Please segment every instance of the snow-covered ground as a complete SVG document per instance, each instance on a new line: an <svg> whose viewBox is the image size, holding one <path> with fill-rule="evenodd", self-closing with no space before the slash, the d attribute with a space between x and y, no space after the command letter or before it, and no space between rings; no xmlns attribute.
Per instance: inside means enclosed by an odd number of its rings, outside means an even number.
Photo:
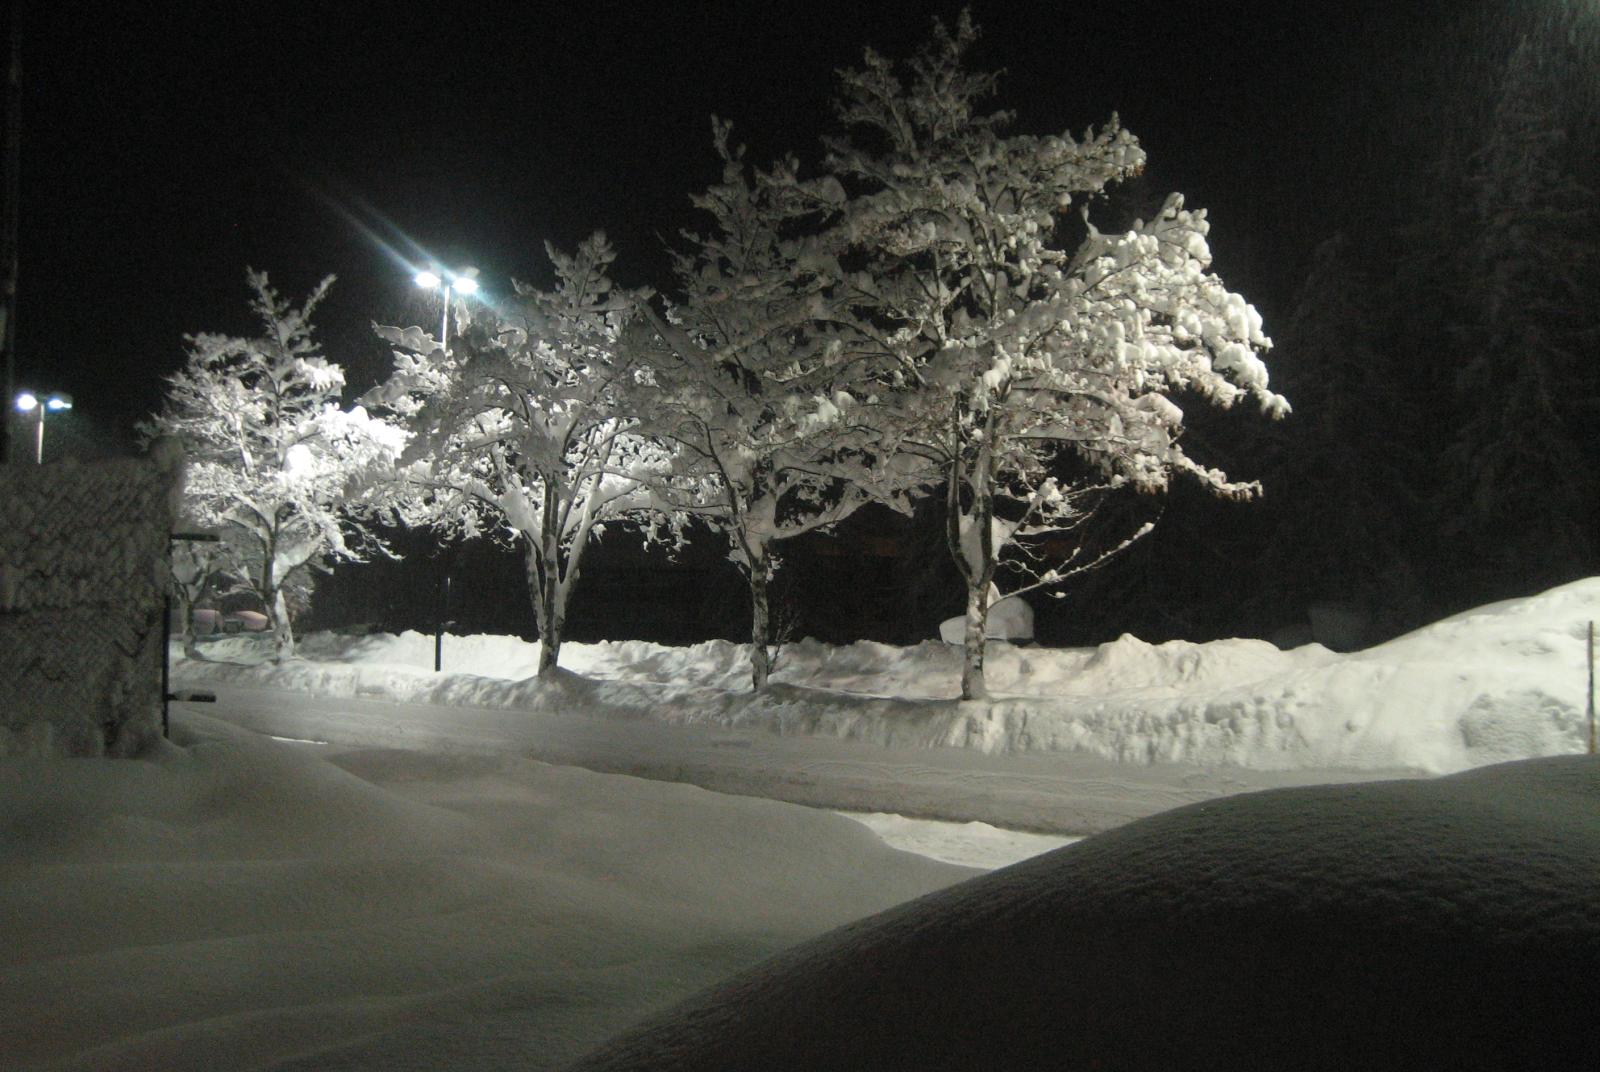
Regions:
<svg viewBox="0 0 1600 1072"><path fill-rule="evenodd" d="M959 746L991 753L1070 752L1135 763L1183 763L1264 770L1339 769L1445 773L1511 759L1576 752L1585 746L1586 627L1600 616L1600 579L1587 579L1531 597L1475 609L1363 652L1341 655L1313 645L1286 652L1255 639L1151 645L1129 636L1089 649L1065 650L992 644L987 661L992 701L958 702L959 650L934 641L902 648L868 642L835 648L807 640L785 648L774 686L761 696L749 696L743 650L727 641L675 648L640 642L564 645L561 664L571 673L556 685L534 681L538 645L504 637L445 637L443 674L433 673L434 638L422 634L308 637L294 662L267 667L239 641L208 646L208 661L179 662L178 679L190 684L225 681L266 684L320 695L551 711L579 707L594 714L860 740L893 747Z"/></svg>
<svg viewBox="0 0 1600 1072"><path fill-rule="evenodd" d="M271 741L203 717L183 716L173 746L146 761L0 758L0 1069L20 1070L453 1070L554 1068L645 1014L801 940L976 873L889 848L861 822L820 810L500 756L336 749Z"/></svg>
<svg viewBox="0 0 1600 1072"><path fill-rule="evenodd" d="M961 866L992 870L1077 842L1082 838L1032 833L1001 828L979 821L960 823L917 819L891 813L865 813L841 812L866 826L892 847Z"/></svg>
<svg viewBox="0 0 1600 1072"><path fill-rule="evenodd" d="M1170 811L941 891L796 947L698 996L580 1063L572 1072L707 1072L725 1069L915 1069L919 1072L1042 1072L1059 1069L1395 1072L1600 1068L1595 1009L1600 996L1600 757L1566 756L1489 767L1439 779L1291 789L1238 796Z"/></svg>
<svg viewBox="0 0 1600 1072"><path fill-rule="evenodd" d="M770 693L750 698L736 646L571 645L567 673L532 682L537 648L502 638L448 638L440 675L427 637L312 637L286 666L262 666L232 639L177 667L180 684L218 683L217 719L179 704L173 744L142 761L0 758L0 1069L357 1070L556 1068L676 1000L690 1004L598 1058L594 1068L735 1067L1056 1068L1063 1053L1089 1067L1366 1068L1508 1066L1600 1038L1583 1025L1600 977L1600 930L1590 902L1600 883L1600 762L1570 756L1432 780L1290 789L1210 801L1221 792L1406 769L1418 774L1583 748L1584 633L1600 606L1600 580L1464 614L1356 656L1238 641L1150 646L1128 638L1084 652L997 647L991 659L994 701L954 701L957 654L941 646L793 645ZM695 764L733 772L741 792L758 793L789 771L791 797L855 810L974 816L1001 808L1040 829L1109 831L983 877L927 855L993 866L1056 844L974 823L938 827L887 814L851 815L535 761L529 754L601 756L604 770L640 769L681 781ZM742 971L751 972L704 999L689 996Z"/></svg>

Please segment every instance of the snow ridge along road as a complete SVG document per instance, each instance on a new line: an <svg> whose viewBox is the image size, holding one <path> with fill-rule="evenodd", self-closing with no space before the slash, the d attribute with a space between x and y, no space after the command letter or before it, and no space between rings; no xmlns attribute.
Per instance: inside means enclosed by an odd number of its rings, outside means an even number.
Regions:
<svg viewBox="0 0 1600 1072"><path fill-rule="evenodd" d="M1415 772L1396 771L1207 769L1183 764L1131 765L1073 753L990 754L966 748L896 748L847 739L782 735L766 730L600 716L575 710L558 712L318 697L279 689L213 684L218 703L193 710L269 736L349 747L387 747L460 754L513 754L588 770L694 784L718 792L768 798L819 807L964 822L976 820L1007 828L1071 835L1091 834L1180 805L1263 788L1405 777ZM189 705L173 705L180 718Z"/></svg>

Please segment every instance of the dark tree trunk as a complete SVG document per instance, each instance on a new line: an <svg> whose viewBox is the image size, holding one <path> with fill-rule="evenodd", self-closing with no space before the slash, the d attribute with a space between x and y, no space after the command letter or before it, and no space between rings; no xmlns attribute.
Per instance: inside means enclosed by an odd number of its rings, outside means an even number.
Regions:
<svg viewBox="0 0 1600 1072"><path fill-rule="evenodd" d="M546 562L538 547L530 545L526 559L529 590L533 602L540 647L537 675L543 677L552 672L558 663L564 625L564 608L560 604L559 577L553 564Z"/></svg>
<svg viewBox="0 0 1600 1072"><path fill-rule="evenodd" d="M967 595L962 682L962 700L979 700L987 698L984 664L986 649L986 626L990 592L987 577L988 571L984 571L983 578L976 583L969 578Z"/></svg>
<svg viewBox="0 0 1600 1072"><path fill-rule="evenodd" d="M768 556L764 547L751 565L749 577L752 609L751 664L753 689L758 692L766 686L771 672L771 665L769 648L770 632L770 614L768 590Z"/></svg>

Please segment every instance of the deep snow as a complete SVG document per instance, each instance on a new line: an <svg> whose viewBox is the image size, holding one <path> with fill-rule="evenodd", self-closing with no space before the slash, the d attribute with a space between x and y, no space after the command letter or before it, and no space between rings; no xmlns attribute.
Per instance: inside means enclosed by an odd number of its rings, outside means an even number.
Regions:
<svg viewBox="0 0 1600 1072"><path fill-rule="evenodd" d="M297 659L279 667L182 660L175 671L183 682L229 681L265 684L323 695L549 710L580 704L586 711L662 721L846 738L896 747L956 746L992 753L1071 752L1123 762L1233 766L1258 770L1339 769L1445 773L1505 760L1582 751L1585 738L1585 647L1588 623L1600 617L1600 578L1590 578L1531 597L1474 609L1363 652L1339 655L1315 644L1285 652L1256 639L1148 644L1128 635L1092 649L1053 649L991 644L987 662L992 701L959 702L960 650L932 641L906 648L866 642L836 648L807 640L784 648L774 686L761 696L748 695L744 650L725 641L678 648L634 641L563 645L562 664L571 673L554 691L533 679L538 645L504 637L445 637L443 674L432 673L434 639L422 634L308 637ZM227 640L208 648L208 659L259 663L260 659Z"/></svg>
<svg viewBox="0 0 1600 1072"><path fill-rule="evenodd" d="M1600 757L1575 756L1500 765L1436 780L1277 790L1194 805L1152 817L928 896L789 950L602 1048L573 1072L703 1072L733 1069L916 1069L921 1072L1214 1069L1238 1072L1600 1068L1600 913Z"/></svg>
<svg viewBox="0 0 1600 1072"><path fill-rule="evenodd" d="M975 873L889 848L861 823L825 811L506 757L337 749L273 742L209 719L184 715L174 745L148 760L3 759L0 771L0 1069L160 1069L165 1072L266 1069L458 1070L555 1067L646 1013L798 941Z"/></svg>
<svg viewBox="0 0 1600 1072"><path fill-rule="evenodd" d="M501 638L447 638L445 675L431 672L432 637L312 637L286 666L249 665L238 641L220 641L177 669L180 683L239 682L342 696L308 712L281 690L254 697L278 713L217 705L232 720L293 737L346 732L343 746L273 741L179 706L176 744L143 761L0 759L0 1067L24 1069L552 1069L673 1001L746 971L603 1052L592 1068L977 1067L1461 1068L1600 1059L1591 1027L1600 958L1592 896L1600 881L1598 761L1572 756L1440 779L1285 790L1205 802L1129 824L1133 813L1337 766L1441 771L1507 757L1582 750L1585 625L1600 605L1600 580L1464 614L1370 651L1342 657L1315 647L1284 653L1252 641L1147 646L1129 637L1082 652L996 646L989 664L998 699L978 705L954 701L959 653L941 646L793 645L770 693L750 699L737 646L571 645L563 654L572 672L530 682L537 647ZM1082 807L1082 830L1126 825L987 876L890 849L862 823L916 839L897 816L854 817L536 762L523 755L530 733L549 745L684 757L683 740L708 753L802 758L804 781L844 769L855 797L967 794L959 812L1008 794L1040 812ZM501 707L403 707L388 700Z"/></svg>

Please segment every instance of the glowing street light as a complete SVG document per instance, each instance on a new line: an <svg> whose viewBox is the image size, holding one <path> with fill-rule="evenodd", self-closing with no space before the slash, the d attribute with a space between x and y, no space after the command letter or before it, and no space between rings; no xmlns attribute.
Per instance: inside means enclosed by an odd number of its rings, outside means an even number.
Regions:
<svg viewBox="0 0 1600 1072"><path fill-rule="evenodd" d="M441 324L441 347L448 353L449 316L452 293L466 296L476 293L479 287L476 277L478 269L469 267L458 273L443 273L433 270L423 270L416 273L413 281L422 289L443 291L443 312Z"/></svg>
<svg viewBox="0 0 1600 1072"><path fill-rule="evenodd" d="M35 464L42 464L45 418L47 412L63 412L72 408L72 396L58 392L53 392L42 397L32 391L22 391L15 396L14 407L21 413L37 413L35 432Z"/></svg>

